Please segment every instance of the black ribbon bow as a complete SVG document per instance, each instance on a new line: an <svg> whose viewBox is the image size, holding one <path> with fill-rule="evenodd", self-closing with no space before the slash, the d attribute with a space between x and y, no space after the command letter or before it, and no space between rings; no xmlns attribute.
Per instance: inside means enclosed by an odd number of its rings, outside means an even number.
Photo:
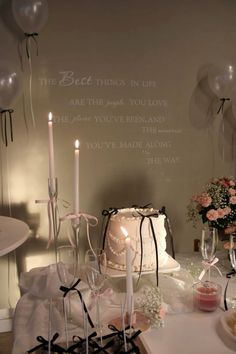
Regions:
<svg viewBox="0 0 236 354"><path fill-rule="evenodd" d="M103 248L104 250L106 237L107 230L111 216L117 214L119 210L123 209L123 207L118 208L114 207L110 207L109 209L104 209L102 212L103 217L104 215L103 224L106 217L107 218L105 228L103 234L102 250ZM151 207L151 205L153 204L149 203L143 206L133 205L132 204L132 208L139 209L145 209Z"/></svg>
<svg viewBox="0 0 236 354"><path fill-rule="evenodd" d="M29 43L30 38L32 38L34 41L36 48L36 53L38 57L38 43L36 38L38 35L38 33L24 33L26 38L26 51L28 59L30 58Z"/></svg>
<svg viewBox="0 0 236 354"><path fill-rule="evenodd" d="M224 108L224 106L226 101L230 101L230 98L220 98L221 104L217 112L218 115L221 111L223 114Z"/></svg>
<svg viewBox="0 0 236 354"><path fill-rule="evenodd" d="M60 290L64 292L63 297L67 297L65 296L71 291L76 291L78 295L83 306L83 308L85 312L88 316L88 320L91 327L94 328L94 325L90 316L87 309L86 305L84 301L81 293L76 287L81 281L81 279L79 279L70 287L60 286Z"/></svg>
<svg viewBox="0 0 236 354"><path fill-rule="evenodd" d="M36 346L28 351L28 354L35 352L39 349L47 350L48 352L49 346L51 351L51 352L58 353L66 353L66 349L63 348L57 344L54 343L55 341L59 336L59 334L57 333L55 333L50 341L47 340L41 336L39 336L38 335L37 340L40 344Z"/></svg>
<svg viewBox="0 0 236 354"><path fill-rule="evenodd" d="M74 354L80 352L84 352L85 354L86 346L86 338L82 338L79 336L73 336L73 340L75 343L70 346L67 350L67 353L72 353ZM96 343L93 339L97 334L95 331L88 336L88 350L90 347L93 351L94 353L94 348L96 348ZM79 348L79 352L78 350Z"/></svg>
<svg viewBox="0 0 236 354"><path fill-rule="evenodd" d="M7 125L7 120L9 117L10 131L11 142L13 142L13 130L12 117L12 113L15 111L12 109L3 109L5 110L1 110L0 115L1 113L1 124L2 138L6 146L8 146L8 142Z"/></svg>
<svg viewBox="0 0 236 354"><path fill-rule="evenodd" d="M139 330L133 333L132 336L127 335L123 330L118 330L114 325L110 324L109 323L108 327L113 333L108 334L103 337L104 340L111 338L114 340L109 342L112 347L112 353L116 354L131 353L135 353L139 354L140 352L139 348L138 347L134 342L134 341L138 336L141 332L141 330ZM130 348L125 353L124 346L124 334L125 336L126 342L128 343L131 348ZM129 330L131 326L125 326L125 331Z"/></svg>

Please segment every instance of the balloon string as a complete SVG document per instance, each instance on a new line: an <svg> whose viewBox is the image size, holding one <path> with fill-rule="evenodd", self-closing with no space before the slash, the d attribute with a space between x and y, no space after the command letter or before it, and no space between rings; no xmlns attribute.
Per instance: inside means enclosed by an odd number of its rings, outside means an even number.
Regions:
<svg viewBox="0 0 236 354"><path fill-rule="evenodd" d="M35 121L34 111L33 107L32 92L32 66L31 57L30 53L31 45L30 41L31 37L27 37L26 42L26 47L27 55L29 63L29 90L30 104L30 108L33 125L34 127L36 126ZM32 38L34 38L33 36ZM38 54L38 51L37 52Z"/></svg>

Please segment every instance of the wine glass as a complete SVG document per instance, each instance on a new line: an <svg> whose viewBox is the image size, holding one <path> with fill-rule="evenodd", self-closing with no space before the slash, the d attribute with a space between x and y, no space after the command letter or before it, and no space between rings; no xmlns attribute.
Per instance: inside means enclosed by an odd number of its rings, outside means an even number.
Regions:
<svg viewBox="0 0 236 354"><path fill-rule="evenodd" d="M72 246L68 245L64 245L57 248L57 269L59 278L62 284L66 287L71 287L74 282L76 276L77 270L77 255L76 248ZM63 308L65 323L66 343L68 348L68 322L72 324L71 307L71 298L70 300L71 293L69 292L66 297L63 297Z"/></svg>
<svg viewBox="0 0 236 354"><path fill-rule="evenodd" d="M85 255L85 272L88 284L95 298L96 304L96 326L100 335L101 341L102 343L102 329L100 317L100 296L101 290L104 285L106 278L106 254L104 250L100 249L89 249Z"/></svg>
<svg viewBox="0 0 236 354"><path fill-rule="evenodd" d="M214 260L216 252L216 249L218 241L218 234L216 228L209 226L208 227L203 229L202 231L200 247L202 256L204 262L209 263L209 268L207 272L208 274L208 279L210 282L210 263Z"/></svg>

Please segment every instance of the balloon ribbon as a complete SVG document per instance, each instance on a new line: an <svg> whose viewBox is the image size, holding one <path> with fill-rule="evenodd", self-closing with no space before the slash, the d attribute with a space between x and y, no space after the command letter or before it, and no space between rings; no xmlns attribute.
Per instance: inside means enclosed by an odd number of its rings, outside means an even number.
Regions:
<svg viewBox="0 0 236 354"><path fill-rule="evenodd" d="M1 110L0 115L1 113L1 125L2 137L4 142L6 146L8 146L8 142L7 125L7 118L9 118L10 128L10 133L12 143L13 141L13 134L12 117L12 113L15 111L12 109L7 109L5 110Z"/></svg>
<svg viewBox="0 0 236 354"><path fill-rule="evenodd" d="M217 112L218 115L221 111L223 114L224 109L225 101L230 101L230 98L220 98L221 104Z"/></svg>
<svg viewBox="0 0 236 354"><path fill-rule="evenodd" d="M30 58L30 54L29 45L30 38L32 38L34 40L36 47L36 53L38 57L38 43L36 38L38 35L38 33L24 33L26 38L26 51L28 59Z"/></svg>

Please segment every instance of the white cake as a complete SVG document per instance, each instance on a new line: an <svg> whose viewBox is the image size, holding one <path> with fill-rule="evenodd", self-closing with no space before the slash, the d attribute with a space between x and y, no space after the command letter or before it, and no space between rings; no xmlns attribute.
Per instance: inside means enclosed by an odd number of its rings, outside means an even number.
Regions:
<svg viewBox="0 0 236 354"><path fill-rule="evenodd" d="M121 225L125 228L131 240L132 258L132 263L133 271L136 272L140 271L141 254L140 225L143 215L152 215L154 216L145 217L142 224L142 240L143 248L142 271L152 271L157 269L156 260L156 256L155 245L151 228L150 217L152 221L157 243L158 255L158 266L159 268L164 266L168 259L168 255L166 252L166 230L164 224L166 215L160 214L158 210L150 208L146 209L128 208L123 209L119 209L116 214L111 215L107 229L104 248L107 256L107 263L108 267L118 270L125 270L126 259L125 242L125 236L121 229Z"/></svg>

